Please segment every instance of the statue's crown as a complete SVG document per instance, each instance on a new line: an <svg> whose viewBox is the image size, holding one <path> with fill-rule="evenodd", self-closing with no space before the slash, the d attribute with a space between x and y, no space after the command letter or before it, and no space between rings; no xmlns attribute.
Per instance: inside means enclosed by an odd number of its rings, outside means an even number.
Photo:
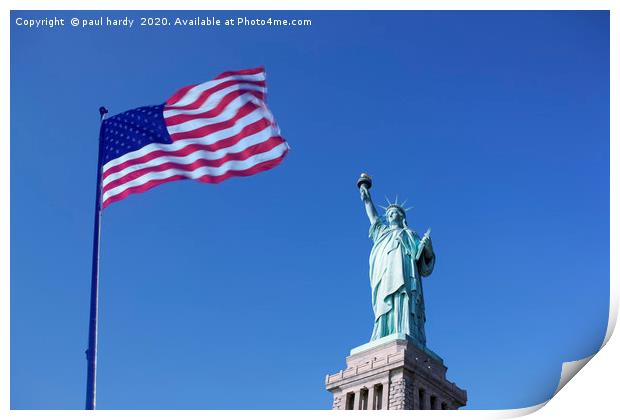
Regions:
<svg viewBox="0 0 620 420"><path fill-rule="evenodd" d="M384 209L386 213L390 208L394 208L399 210L404 216L406 212L406 211L410 210L412 207L405 208L404 206L407 201L408 200L405 200L401 203L399 205L398 200L398 196L396 196L396 200L392 203L386 196L386 201L388 205L387 207L381 206L380 207Z"/></svg>
<svg viewBox="0 0 620 420"><path fill-rule="evenodd" d="M386 209L386 211L392 208L394 208L400 210L404 212L405 210L404 208L397 204L390 204Z"/></svg>

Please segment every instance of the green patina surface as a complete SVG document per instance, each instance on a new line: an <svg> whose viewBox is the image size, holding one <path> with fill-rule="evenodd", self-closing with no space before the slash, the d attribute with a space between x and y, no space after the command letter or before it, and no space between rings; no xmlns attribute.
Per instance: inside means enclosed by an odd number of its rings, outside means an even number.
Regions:
<svg viewBox="0 0 620 420"><path fill-rule="evenodd" d="M385 213L382 217L378 214L369 192L373 182L368 174L362 173L357 183L370 223L369 236L373 242L369 260L369 272L372 303L375 319L370 341L373 342L394 334L408 335L423 348L427 345L424 326L426 320L422 282L422 277L430 276L434 269L435 257L429 229L422 238L413 230L409 228L406 217L406 209L403 203L399 204L397 199L394 203L388 202L388 207L384 207Z"/></svg>

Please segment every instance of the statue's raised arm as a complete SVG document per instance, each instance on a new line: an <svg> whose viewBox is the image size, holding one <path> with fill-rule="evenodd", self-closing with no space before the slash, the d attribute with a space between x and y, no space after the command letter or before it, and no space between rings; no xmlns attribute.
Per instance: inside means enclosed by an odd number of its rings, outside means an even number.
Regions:
<svg viewBox="0 0 620 420"><path fill-rule="evenodd" d="M365 173L362 173L357 183L360 192L360 196L365 206L365 209L371 225L374 225L378 218L379 217L370 195L369 190L372 185L372 181L369 175Z"/></svg>

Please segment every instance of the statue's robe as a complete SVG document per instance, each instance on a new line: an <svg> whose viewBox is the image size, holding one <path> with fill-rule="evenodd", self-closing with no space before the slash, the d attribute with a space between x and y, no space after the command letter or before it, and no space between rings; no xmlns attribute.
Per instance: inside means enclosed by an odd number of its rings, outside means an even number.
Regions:
<svg viewBox="0 0 620 420"><path fill-rule="evenodd" d="M392 228L384 224L379 217L376 222L370 228L369 235L374 243L370 256L370 279L372 295L372 304L375 316L375 321L371 341L395 333L404 333L410 335L422 345L426 343L424 328L425 318L424 302L421 277L430 275L434 269L435 256L431 246L421 254L416 261L416 257L421 241L420 237L413 231L407 228Z"/></svg>

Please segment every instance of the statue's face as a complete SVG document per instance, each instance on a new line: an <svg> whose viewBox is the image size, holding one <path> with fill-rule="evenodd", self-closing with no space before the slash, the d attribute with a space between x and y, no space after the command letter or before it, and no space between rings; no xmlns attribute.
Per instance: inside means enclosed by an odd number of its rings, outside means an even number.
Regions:
<svg viewBox="0 0 620 420"><path fill-rule="evenodd" d="M403 227L403 216L399 210L393 208L389 208L386 214L386 218L389 224L401 227Z"/></svg>

